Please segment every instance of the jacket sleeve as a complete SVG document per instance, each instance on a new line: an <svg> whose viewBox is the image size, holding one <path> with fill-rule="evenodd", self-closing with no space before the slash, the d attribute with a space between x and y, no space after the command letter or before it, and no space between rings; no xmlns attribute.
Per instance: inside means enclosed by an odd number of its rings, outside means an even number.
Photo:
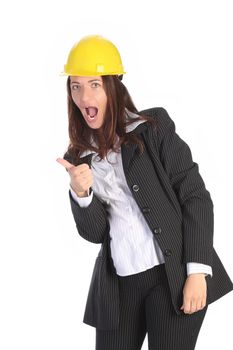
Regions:
<svg viewBox="0 0 233 350"><path fill-rule="evenodd" d="M182 211L182 223L183 235L184 259L183 263L196 262L212 266L213 241L214 221L213 203L209 191L206 189L204 181L199 172L199 167L197 163L193 161L191 151L186 142L180 138L176 131L176 127L174 122L170 117L164 108L160 108L160 126L158 130L158 136L160 159L166 172L170 179L171 184L179 201Z"/></svg>
<svg viewBox="0 0 233 350"><path fill-rule="evenodd" d="M75 221L77 230L81 237L93 243L103 243L107 229L109 229L109 222L107 216L106 210L100 200L96 197L93 192L93 198L90 204L86 207L81 207L73 198L69 189L69 195L72 213Z"/></svg>
<svg viewBox="0 0 233 350"><path fill-rule="evenodd" d="M99 243L103 243L106 234L106 230L109 230L110 225L109 224L108 215L106 209L104 205L93 192L92 196L93 195L91 203L85 207L80 206L74 199L71 194L70 188L69 190L69 197L70 201L71 209L76 226L77 230L81 237L90 242L98 244ZM67 153L62 157L71 163L75 165L74 163ZM92 194L92 188L90 188Z"/></svg>

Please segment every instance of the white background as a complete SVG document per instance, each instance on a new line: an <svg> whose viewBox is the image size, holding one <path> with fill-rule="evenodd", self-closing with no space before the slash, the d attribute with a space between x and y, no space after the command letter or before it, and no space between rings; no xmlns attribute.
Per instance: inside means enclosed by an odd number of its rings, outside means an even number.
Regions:
<svg viewBox="0 0 233 350"><path fill-rule="evenodd" d="M18 2L9 0L5 6L1 5L0 17L1 49L1 129L1 183L0 304L0 346L2 350L15 349L52 350L95 349L95 329L82 322L85 304L94 262L100 246L87 242L79 236L72 216L68 194L69 175L55 159L62 156L68 144L68 127L66 97L66 78L58 75L63 69L69 51L75 42L90 34L100 34L111 40L119 49L126 72L123 81L129 91L138 110L159 106L164 107L176 124L177 132L190 146L194 159L199 165L199 169L214 202L215 219L214 246L229 274L233 279L232 248L233 239L232 218L232 148L232 119L233 115L232 94L233 68L232 37L233 27L231 1L142 1L137 3L130 1L47 1L43 3L22 0ZM232 292L210 305L199 335L196 349L232 349ZM147 350L147 337L142 348Z"/></svg>

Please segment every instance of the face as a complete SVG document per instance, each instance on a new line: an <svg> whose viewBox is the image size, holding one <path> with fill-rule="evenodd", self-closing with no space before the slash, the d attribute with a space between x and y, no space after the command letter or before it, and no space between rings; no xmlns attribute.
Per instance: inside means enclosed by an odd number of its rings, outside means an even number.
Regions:
<svg viewBox="0 0 233 350"><path fill-rule="evenodd" d="M87 124L90 128L97 129L103 125L107 103L107 96L104 89L103 85L103 81L101 76L70 76L70 82L71 94L74 102L80 110Z"/></svg>

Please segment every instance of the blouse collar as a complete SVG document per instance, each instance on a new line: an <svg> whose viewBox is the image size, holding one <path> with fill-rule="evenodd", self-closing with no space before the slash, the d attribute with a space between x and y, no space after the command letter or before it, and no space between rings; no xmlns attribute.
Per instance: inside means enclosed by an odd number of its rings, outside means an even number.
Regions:
<svg viewBox="0 0 233 350"><path fill-rule="evenodd" d="M135 129L138 125L143 123L147 120L139 120L134 122L129 125L126 126L126 133L130 132ZM130 120L129 116L130 117L133 118L137 118L139 115L130 111L126 108L125 107L126 113L126 120ZM87 155L92 153L96 153L95 151L91 150L86 150L81 153L80 158L83 157L87 156ZM92 146L97 147L96 143L93 139L92 134L91 136L91 141L90 141ZM119 137L118 138L119 140Z"/></svg>

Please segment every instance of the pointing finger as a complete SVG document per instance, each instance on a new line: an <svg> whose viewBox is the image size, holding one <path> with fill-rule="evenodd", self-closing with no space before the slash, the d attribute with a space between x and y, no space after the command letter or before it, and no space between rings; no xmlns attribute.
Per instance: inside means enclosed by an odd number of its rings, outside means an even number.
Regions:
<svg viewBox="0 0 233 350"><path fill-rule="evenodd" d="M56 161L66 168L67 171L74 167L74 165L70 163L66 160L62 158L57 158Z"/></svg>

